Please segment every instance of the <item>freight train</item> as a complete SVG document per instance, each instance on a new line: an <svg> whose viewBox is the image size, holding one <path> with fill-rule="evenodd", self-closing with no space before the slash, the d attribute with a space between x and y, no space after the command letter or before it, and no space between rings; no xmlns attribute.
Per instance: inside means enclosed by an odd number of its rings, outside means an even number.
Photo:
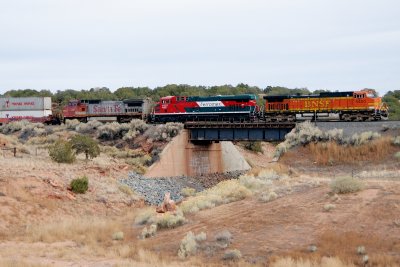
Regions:
<svg viewBox="0 0 400 267"><path fill-rule="evenodd" d="M6 98L0 98L0 124L12 121L25 119L35 122L51 123L53 124L68 120L76 119L82 122L86 122L90 120L128 122L135 118L142 119L151 123L181 122L192 121L212 121L245 122L251 121L280 122L288 121L293 122L304 119L327 119L332 118L345 121L359 121L384 120L388 118L388 108L381 98L375 96L369 90L342 92L323 92L317 95L263 96L263 106L257 105L257 98L254 94L209 96L205 97L199 96L171 96L161 97L159 102L153 104L150 99L133 99L118 101L90 100L71 100L62 110L62 114L55 114L50 97Z"/></svg>

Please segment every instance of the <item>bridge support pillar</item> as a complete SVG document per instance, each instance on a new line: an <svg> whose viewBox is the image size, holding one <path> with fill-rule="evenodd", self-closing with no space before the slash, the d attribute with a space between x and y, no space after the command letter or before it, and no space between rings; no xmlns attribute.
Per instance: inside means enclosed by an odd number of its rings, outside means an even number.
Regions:
<svg viewBox="0 0 400 267"><path fill-rule="evenodd" d="M190 142L188 132L187 130L183 130L181 134L173 139L160 154L160 160L152 165L145 174L146 177L167 177L184 175L193 177L212 173L218 173L239 170L246 170L251 169L249 165L231 142L216 142L202 141Z"/></svg>

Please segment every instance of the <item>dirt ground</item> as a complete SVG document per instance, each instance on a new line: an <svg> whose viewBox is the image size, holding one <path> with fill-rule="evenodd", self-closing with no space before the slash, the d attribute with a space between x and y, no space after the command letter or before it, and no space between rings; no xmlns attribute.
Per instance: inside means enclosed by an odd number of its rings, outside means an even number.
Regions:
<svg viewBox="0 0 400 267"><path fill-rule="evenodd" d="M293 151L277 162L272 162L273 144L263 143L264 154L251 152L237 146L240 151L253 167L252 172L263 169L273 169L286 177L276 183L278 198L264 204L255 197L251 197L186 216L188 223L173 229L160 230L154 237L143 240L138 238L143 228L133 224L136 212L144 205L140 197L125 191L117 182L119 178L126 177L130 170L129 164L103 155L87 163L82 157L73 165L52 163L45 153L38 155L25 155L15 158L8 154L0 158L0 266L185 266L254 265L267 266L277 258L288 256L295 258L316 259L323 257L338 257L345 261L362 266L362 257L356 253L357 246L364 246L369 256L368 266L400 266L400 183L399 162L392 160L370 166L315 166L310 155L302 148ZM330 193L329 181L340 174L361 173L366 170L374 173L371 177L363 178L366 187L360 192L336 196ZM207 240L199 247L197 256L185 261L178 260L177 253L181 240L190 230L195 233L206 232ZM71 179L87 175L90 181L88 193L81 195L72 194L67 188ZM225 249L239 249L243 255L241 261L233 262L221 260ZM233 235L232 243L226 247L215 241L216 233L227 230ZM117 231L124 231L123 241L112 240L111 235ZM334 204L335 208L328 212L323 209L326 204ZM318 249L311 253L309 248L312 244ZM390 172L390 178L382 174Z"/></svg>

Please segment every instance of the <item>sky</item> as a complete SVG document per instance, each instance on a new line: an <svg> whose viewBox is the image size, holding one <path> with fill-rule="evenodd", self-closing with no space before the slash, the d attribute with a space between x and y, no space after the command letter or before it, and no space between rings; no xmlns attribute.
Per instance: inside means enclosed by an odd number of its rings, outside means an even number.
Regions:
<svg viewBox="0 0 400 267"><path fill-rule="evenodd" d="M400 1L394 0L204 0L0 0L0 94L12 89L48 89L52 91L68 89L87 89L104 86L114 90L127 86L148 86L152 88L168 84L215 85L245 83L263 88L267 86L306 87L311 90L322 89L346 91L367 88L375 88L382 94L389 90L400 90Z"/></svg>

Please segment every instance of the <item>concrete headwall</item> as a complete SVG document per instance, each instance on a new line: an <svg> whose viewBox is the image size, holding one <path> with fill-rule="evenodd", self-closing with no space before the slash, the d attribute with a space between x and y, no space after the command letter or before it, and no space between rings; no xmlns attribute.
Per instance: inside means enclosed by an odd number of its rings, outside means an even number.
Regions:
<svg viewBox="0 0 400 267"><path fill-rule="evenodd" d="M152 165L145 174L146 177L153 177L178 176L182 175L189 176L197 176L202 174L217 173L240 170L248 170L250 167L243 157L231 142L225 142L206 144L198 144L196 145L188 141L188 132L184 130L168 144L160 154L160 160Z"/></svg>

